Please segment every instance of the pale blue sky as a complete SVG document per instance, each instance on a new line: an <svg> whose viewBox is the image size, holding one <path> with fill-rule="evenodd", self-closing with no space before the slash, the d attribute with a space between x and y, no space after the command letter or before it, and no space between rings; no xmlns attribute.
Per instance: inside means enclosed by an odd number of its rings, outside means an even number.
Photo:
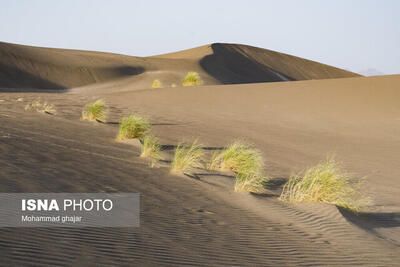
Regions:
<svg viewBox="0 0 400 267"><path fill-rule="evenodd" d="M295 55L357 72L369 68L374 68L386 74L400 73L400 0L315 0L245 1L241 0L155 1L68 0L64 1L58 0L0 0L0 41L39 46L104 51L140 56L145 56L175 51L215 42L243 43Z"/></svg>

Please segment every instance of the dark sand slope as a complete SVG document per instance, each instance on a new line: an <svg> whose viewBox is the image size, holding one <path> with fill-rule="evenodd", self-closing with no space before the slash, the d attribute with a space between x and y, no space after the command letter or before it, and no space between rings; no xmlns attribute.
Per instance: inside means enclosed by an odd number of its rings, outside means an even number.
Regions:
<svg viewBox="0 0 400 267"><path fill-rule="evenodd" d="M222 83L226 84L296 80L321 79L347 77L354 77L359 75L353 73L315 62L288 55L250 46L229 44L212 44L175 53L151 57L136 57L96 52L35 47L4 43L0 42L0 88L17 89L64 89L105 82L123 78L130 78L130 82L133 87L142 89L150 87L154 79L160 79L167 88L173 83L179 85L182 79L188 71L198 71L205 83L209 85Z"/></svg>
<svg viewBox="0 0 400 267"><path fill-rule="evenodd" d="M115 128L111 126L98 125L23 111L19 104L7 102L4 106L0 106L0 150L1 175L0 188L1 192L140 192L142 196L142 216L140 228L48 229L0 229L0 255L2 263L11 266L172 266L182 265L203 266L230 266L234 265L261 266L394 266L400 261L398 248L385 241L379 240L346 221L336 208L328 206L309 207L305 210L298 210L265 198L257 199L248 195L234 194L226 189L213 186L213 179L192 180L187 178L171 176L165 168L151 169L146 162L138 158L138 151L129 146L114 142ZM159 131L168 126L159 125ZM70 97L66 102L76 100ZM24 120L16 120L23 116Z"/></svg>
<svg viewBox="0 0 400 267"><path fill-rule="evenodd" d="M289 55L265 49L245 45L216 43L210 45L169 54L158 56L165 58L190 58L202 56L200 60L200 64L206 72L224 84L241 83L268 82L301 80L322 79L356 77L361 75L320 63Z"/></svg>

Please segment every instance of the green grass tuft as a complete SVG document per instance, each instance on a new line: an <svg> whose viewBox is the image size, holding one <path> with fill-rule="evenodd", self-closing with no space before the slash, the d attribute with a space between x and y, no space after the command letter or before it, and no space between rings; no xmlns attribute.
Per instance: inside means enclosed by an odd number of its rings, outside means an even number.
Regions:
<svg viewBox="0 0 400 267"><path fill-rule="evenodd" d="M257 193L261 192L264 188L264 184L270 179L263 174L263 160L260 152L249 145L242 141L239 140L234 142L218 154L216 152L212 154L210 160L206 166L207 169L212 170L214 169L231 170L235 173L235 191L245 191Z"/></svg>
<svg viewBox="0 0 400 267"><path fill-rule="evenodd" d="M186 146L181 144L179 144L175 150L175 152L171 167L171 172L191 174L191 169L198 167L202 167L201 162L203 154L203 151L200 145L198 145L196 140L190 146Z"/></svg>
<svg viewBox="0 0 400 267"><path fill-rule="evenodd" d="M185 86L193 86L202 85L203 83L203 82L200 77L198 73L196 72L188 72L184 79L183 78L182 85Z"/></svg>
<svg viewBox="0 0 400 267"><path fill-rule="evenodd" d="M264 176L260 173L261 174L250 174L246 175L246 174L237 173L235 179L235 184L234 191L236 192L245 191L255 193L259 193L263 192L265 185L268 183L269 179L268 177Z"/></svg>
<svg viewBox="0 0 400 267"><path fill-rule="evenodd" d="M324 161L295 175L292 175L288 181L284 186L283 190L279 199L283 201L292 202L323 202L333 204L355 212L359 211L368 203L368 199L362 194L360 188L362 184L363 180L351 181L348 174L343 170L342 166L331 157Z"/></svg>
<svg viewBox="0 0 400 267"><path fill-rule="evenodd" d="M85 120L93 121L97 121L105 123L108 110L108 107L104 101L105 100L100 99L91 104L86 105L83 111L82 112L82 119Z"/></svg>
<svg viewBox="0 0 400 267"><path fill-rule="evenodd" d="M157 80L154 80L152 84L152 88L162 88L162 84L160 80L156 79Z"/></svg>
<svg viewBox="0 0 400 267"><path fill-rule="evenodd" d="M121 119L119 126L119 130L118 137L116 137L120 140L137 138L140 139L142 138L150 131L151 127L150 123L147 118L141 116L139 115L133 114L128 116Z"/></svg>
<svg viewBox="0 0 400 267"><path fill-rule="evenodd" d="M221 153L219 157L221 162L221 169L227 169L232 171L246 176L257 175L262 173L263 165L263 160L260 152L242 141L235 141L224 150Z"/></svg>
<svg viewBox="0 0 400 267"><path fill-rule="evenodd" d="M143 157L157 159L162 159L161 155L160 154L161 146L158 139L154 136L150 135L148 135L143 138L143 143L141 149L141 155L139 156Z"/></svg>

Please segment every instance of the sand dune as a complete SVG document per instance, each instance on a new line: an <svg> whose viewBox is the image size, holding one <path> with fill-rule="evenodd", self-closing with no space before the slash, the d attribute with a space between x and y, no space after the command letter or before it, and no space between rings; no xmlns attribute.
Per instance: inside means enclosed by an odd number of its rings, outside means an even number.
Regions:
<svg viewBox="0 0 400 267"><path fill-rule="evenodd" d="M194 71L199 72L206 85L225 84L315 79L321 79L360 76L353 73L315 62L288 55L250 46L230 44L214 44L174 53L151 57L134 57L107 53L34 47L5 43L0 43L0 88L9 88L50 89L63 89L76 87L129 77L135 79L134 84L141 88L150 87L154 79L161 79L165 86L171 86L172 83L179 84L188 71Z"/></svg>
<svg viewBox="0 0 400 267"><path fill-rule="evenodd" d="M400 259L400 199L398 159L400 155L400 75L373 77L360 77L352 73L310 61L262 49L240 45L215 44L178 52L146 58L140 58L93 52L28 47L2 43L0 47L2 70L0 80L2 91L14 91L0 94L0 139L0 192L140 192L142 196L142 215L140 228L54 229L0 229L0 253L2 260L16 266L59 266L61 257L66 265L175 266L180 265L211 266L396 266ZM140 158L138 147L115 141L119 118L132 112L138 112L149 117L153 124L153 131L167 148L164 152L171 156L175 145L182 140L193 141L196 137L206 149L219 149L235 138L244 138L261 150L266 162L265 170L276 182L264 196L233 192L233 179L231 175L198 170L195 174L197 179L171 175L165 162L157 168L150 168L149 162ZM294 172L316 163L333 152L355 178L366 176L365 190L375 202L358 216L329 204L284 204L277 200L283 182ZM99 98L104 98L111 107L109 124L99 124L80 121L82 106ZM161 79L165 84L178 83L189 69L199 72L206 86L149 89L153 79ZM55 105L57 116L24 111L24 105L39 98ZM62 93L25 92L27 88L52 89L73 88ZM262 81L284 81L288 82L271 83ZM125 72L116 70L125 66Z"/></svg>

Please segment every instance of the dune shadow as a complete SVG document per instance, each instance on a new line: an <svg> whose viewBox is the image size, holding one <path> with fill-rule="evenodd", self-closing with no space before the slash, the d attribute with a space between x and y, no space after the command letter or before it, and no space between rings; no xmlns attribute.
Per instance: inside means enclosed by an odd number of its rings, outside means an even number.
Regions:
<svg viewBox="0 0 400 267"><path fill-rule="evenodd" d="M205 56L200 61L201 67L210 75L219 81L225 84L255 83L262 82L271 82L290 81L295 79L286 76L258 62L254 59L246 55L245 51L242 51L239 47L235 47L225 44L216 43L211 45L213 52L213 54Z"/></svg>
<svg viewBox="0 0 400 267"><path fill-rule="evenodd" d="M270 178L266 183L264 187L265 187L271 190L276 190L281 189L283 185L287 182L288 179L284 178Z"/></svg>
<svg viewBox="0 0 400 267"><path fill-rule="evenodd" d="M41 92L41 89L48 90L50 89L55 90L63 90L68 89L62 85L40 77L20 69L16 67L0 63L0 89L1 92L21 92Z"/></svg>
<svg viewBox="0 0 400 267"><path fill-rule="evenodd" d="M125 65L127 66L119 66L111 69L121 76L129 76L138 75L144 72L146 70L142 67L138 66L131 66Z"/></svg>
<svg viewBox="0 0 400 267"><path fill-rule="evenodd" d="M111 121L104 123L106 124L115 125L119 125L120 123L121 122L116 122Z"/></svg>
<svg viewBox="0 0 400 267"><path fill-rule="evenodd" d="M391 228L400 227L400 212L382 212L384 213L365 212L353 213L341 207L337 207L339 211L346 220L362 229L375 235L386 240L389 239L377 231L378 229L387 228ZM400 246L400 244L398 241L390 240L390 242L396 243L396 245Z"/></svg>
<svg viewBox="0 0 400 267"><path fill-rule="evenodd" d="M215 172L216 173L197 173L196 175L199 177L204 177L217 176L229 178L233 179L234 177L233 175L223 174Z"/></svg>
<svg viewBox="0 0 400 267"><path fill-rule="evenodd" d="M375 228L385 228L400 227L400 212L387 212L383 213L365 212L353 213L343 208L339 207L337 208L343 216L349 221L367 230L372 230Z"/></svg>
<svg viewBox="0 0 400 267"><path fill-rule="evenodd" d="M14 66L0 62L0 92L63 92L70 88L106 81L121 77L128 76L139 75L145 71L144 67L136 66L123 65L115 67L100 67L94 68L82 66L74 67L66 65L64 66L51 66L47 69L43 68L39 64L31 63L38 68L33 73L23 70L23 67ZM42 77L50 77L47 79Z"/></svg>

